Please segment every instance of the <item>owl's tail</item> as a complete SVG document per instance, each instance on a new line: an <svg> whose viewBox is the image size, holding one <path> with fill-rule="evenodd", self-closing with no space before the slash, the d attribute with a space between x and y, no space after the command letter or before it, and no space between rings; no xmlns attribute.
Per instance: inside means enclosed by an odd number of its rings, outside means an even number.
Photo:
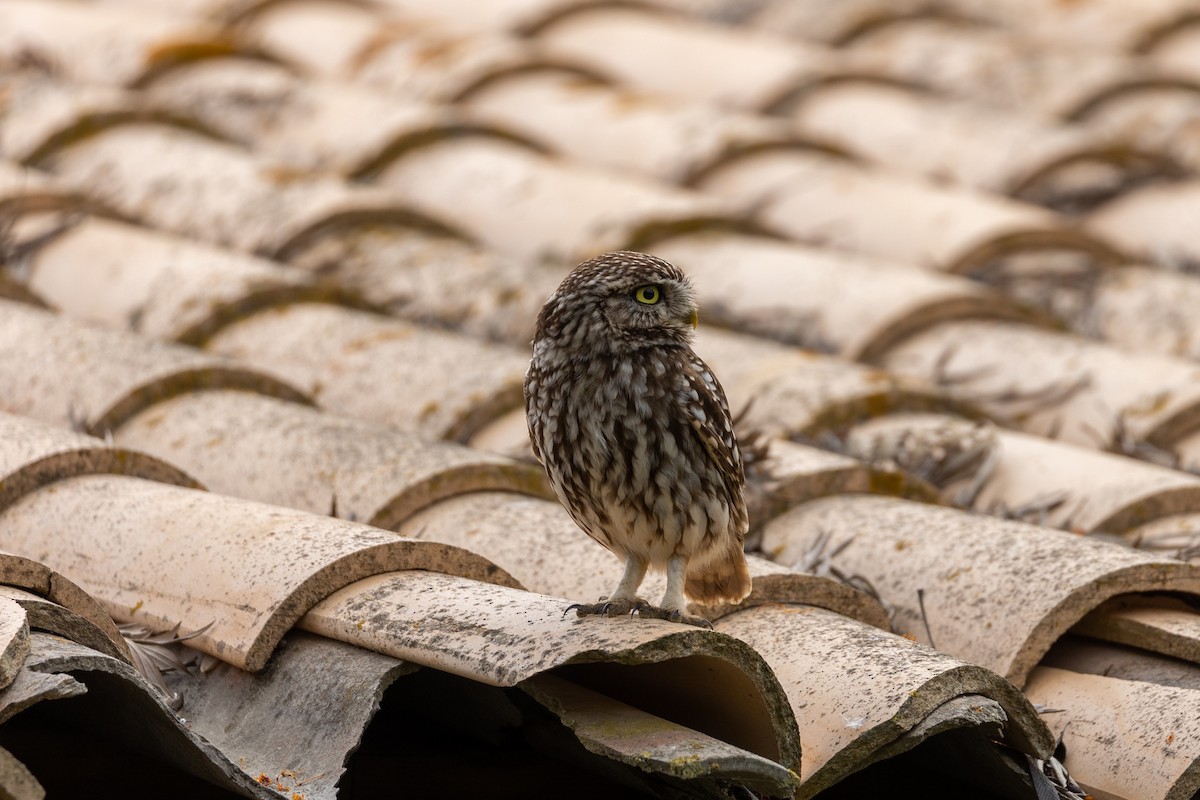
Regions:
<svg viewBox="0 0 1200 800"><path fill-rule="evenodd" d="M739 602L747 597L751 590L751 580L741 543L731 537L728 546L713 553L707 558L690 563L685 580L685 593L693 601L702 605L713 605Z"/></svg>

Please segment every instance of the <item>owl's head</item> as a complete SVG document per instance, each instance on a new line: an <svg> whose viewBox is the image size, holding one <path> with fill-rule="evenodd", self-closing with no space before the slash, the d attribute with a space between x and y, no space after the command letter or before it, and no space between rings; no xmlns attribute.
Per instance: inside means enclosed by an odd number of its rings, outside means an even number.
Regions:
<svg viewBox="0 0 1200 800"><path fill-rule="evenodd" d="M691 283L682 271L664 260L640 252L615 251L582 263L571 272L547 301L539 314L534 342L535 354L552 348L572 356L626 353L649 347L690 344L697 321L697 307Z"/></svg>

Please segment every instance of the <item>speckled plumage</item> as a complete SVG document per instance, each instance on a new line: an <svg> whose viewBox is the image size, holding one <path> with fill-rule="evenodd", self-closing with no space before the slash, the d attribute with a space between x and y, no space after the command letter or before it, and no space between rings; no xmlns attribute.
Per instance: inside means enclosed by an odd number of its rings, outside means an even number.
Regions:
<svg viewBox="0 0 1200 800"><path fill-rule="evenodd" d="M691 283L676 266L642 253L620 251L586 261L570 273L540 311L533 346L533 358L525 380L526 407L532 446L560 500L583 530L626 561L626 575L609 601L633 601L647 566L668 570L668 587L661 609L683 611L685 593L699 603L737 602L749 594L750 582L742 549L748 522L743 496L744 469L723 390L709 368L691 349L696 309ZM637 301L635 293L644 287L659 287L661 299L652 305Z"/></svg>

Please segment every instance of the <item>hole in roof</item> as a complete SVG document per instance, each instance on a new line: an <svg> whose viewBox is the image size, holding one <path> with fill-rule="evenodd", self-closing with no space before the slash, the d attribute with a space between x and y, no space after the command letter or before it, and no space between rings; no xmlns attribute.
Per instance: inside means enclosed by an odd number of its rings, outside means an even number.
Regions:
<svg viewBox="0 0 1200 800"><path fill-rule="evenodd" d="M796 768L782 751L777 732L781 724L795 724L789 720L778 720L768 705L760 689L748 675L734 664L709 655L693 655L666 661L635 665L624 665L604 662L568 665L555 670L556 675L673 722L702 732L780 763Z"/></svg>

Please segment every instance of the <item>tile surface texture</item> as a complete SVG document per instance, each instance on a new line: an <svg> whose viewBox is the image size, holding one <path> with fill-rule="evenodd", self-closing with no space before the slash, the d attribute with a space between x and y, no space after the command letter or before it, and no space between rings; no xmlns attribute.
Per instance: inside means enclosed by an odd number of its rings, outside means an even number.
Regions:
<svg viewBox="0 0 1200 800"><path fill-rule="evenodd" d="M346 798L396 793L609 797L1047 796L1174 800L1200 791L1200 566L1200 234L1200 38L1194 1L831 0L382 0L366 3L235 0L5 0L0 3L0 795L22 798L171 790L182 797ZM699 608L712 630L646 618L577 618L569 606L604 596L621 574L620 561L583 534L552 495L529 447L521 389L538 309L574 264L613 248L650 251L690 273L702 308L696 348L724 385L747 459L751 596L737 605ZM641 590L654 599L666 580L652 573Z"/></svg>

